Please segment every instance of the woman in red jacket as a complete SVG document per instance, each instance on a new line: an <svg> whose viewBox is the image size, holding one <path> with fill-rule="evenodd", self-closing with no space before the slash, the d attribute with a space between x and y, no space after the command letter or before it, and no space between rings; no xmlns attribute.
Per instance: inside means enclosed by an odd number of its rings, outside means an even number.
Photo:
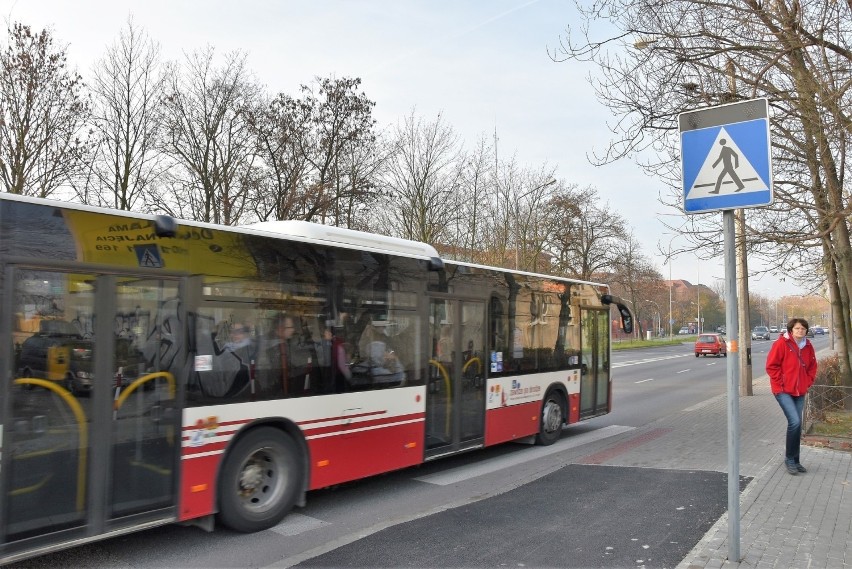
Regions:
<svg viewBox="0 0 852 569"><path fill-rule="evenodd" d="M817 362L814 347L806 337L809 326L806 320L801 318L792 318L787 325L787 332L781 334L771 348L766 361L766 371L770 378L771 390L782 409L788 422L786 437L785 464L788 472L793 475L808 471L800 462L800 449L802 414L805 396L808 390L813 383L817 372Z"/></svg>

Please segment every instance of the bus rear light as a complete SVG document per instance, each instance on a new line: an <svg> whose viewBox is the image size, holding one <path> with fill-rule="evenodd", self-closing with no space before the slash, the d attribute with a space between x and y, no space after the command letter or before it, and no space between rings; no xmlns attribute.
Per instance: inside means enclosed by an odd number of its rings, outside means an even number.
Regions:
<svg viewBox="0 0 852 569"><path fill-rule="evenodd" d="M330 460L324 459L326 460L321 460L316 463L316 466L319 467L324 467L329 465L330 464Z"/></svg>
<svg viewBox="0 0 852 569"><path fill-rule="evenodd" d="M415 448L417 447L417 443L412 441L413 442L406 443L404 446L404 448L409 449Z"/></svg>
<svg viewBox="0 0 852 569"><path fill-rule="evenodd" d="M199 485L194 485L189 488L192 493L196 493L206 491L208 488L208 484L197 484Z"/></svg>

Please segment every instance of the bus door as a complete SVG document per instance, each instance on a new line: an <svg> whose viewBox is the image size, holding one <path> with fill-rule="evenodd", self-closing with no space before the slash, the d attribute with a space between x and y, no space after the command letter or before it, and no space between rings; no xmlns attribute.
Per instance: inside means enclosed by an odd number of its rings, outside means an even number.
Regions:
<svg viewBox="0 0 852 569"><path fill-rule="evenodd" d="M609 309L603 310L581 309L581 358L582 370L580 390L580 419L596 416L607 412L609 408L610 356Z"/></svg>
<svg viewBox="0 0 852 569"><path fill-rule="evenodd" d="M175 518L177 466L180 447L179 379L174 374L186 360L185 325L179 302L180 280L87 273L12 266L6 268L0 324L0 360L5 362L0 373L2 454L0 471L2 552L50 549L50 545Z"/></svg>
<svg viewBox="0 0 852 569"><path fill-rule="evenodd" d="M477 301L431 298L430 303L429 330L430 354L427 386L426 423L426 458L432 458L459 450L483 445L484 436L485 386L485 304Z"/></svg>

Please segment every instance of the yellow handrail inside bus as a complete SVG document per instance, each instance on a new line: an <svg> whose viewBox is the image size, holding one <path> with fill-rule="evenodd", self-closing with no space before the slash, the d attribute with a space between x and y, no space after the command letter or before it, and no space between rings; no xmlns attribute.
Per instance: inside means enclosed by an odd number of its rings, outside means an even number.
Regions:
<svg viewBox="0 0 852 569"><path fill-rule="evenodd" d="M176 391L176 383L173 373L160 371L147 374L136 379L124 390L121 393L114 403L114 411L117 411L123 404L132 392L145 383L160 377L165 378L168 384L170 398L174 400ZM170 424L166 429L168 444L174 444L174 431Z"/></svg>
<svg viewBox="0 0 852 569"><path fill-rule="evenodd" d="M34 378L18 378L13 381L20 385L30 385L42 387L56 393L67 404L74 414L78 424L78 438L79 450L77 486L77 498L76 503L77 511L82 511L84 507L86 486L85 482L88 440L88 427L85 412L72 394L64 388L51 381Z"/></svg>
<svg viewBox="0 0 852 569"><path fill-rule="evenodd" d="M452 407L452 399L453 395L450 386L450 380L448 372L440 362L434 359L430 359L428 363L438 368L444 380L446 390L448 399L449 407ZM447 411L446 416L445 434L450 434L450 420L451 414Z"/></svg>
<svg viewBox="0 0 852 569"><path fill-rule="evenodd" d="M463 367L463 372L466 372L469 365L471 365L475 361L478 365L478 373L482 373L483 369L482 368L482 363L479 357L474 357L465 362L465 363Z"/></svg>
<svg viewBox="0 0 852 569"><path fill-rule="evenodd" d="M175 397L176 387L176 383L173 373L160 371L144 375L138 378L134 381L125 389L121 393L115 403L115 409L120 408L129 395L141 385L158 377L164 377L169 385L169 394L172 399Z"/></svg>

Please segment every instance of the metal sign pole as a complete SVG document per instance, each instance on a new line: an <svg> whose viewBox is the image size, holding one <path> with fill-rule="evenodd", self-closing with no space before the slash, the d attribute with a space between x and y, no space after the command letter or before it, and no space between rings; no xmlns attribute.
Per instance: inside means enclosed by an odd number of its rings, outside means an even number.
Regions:
<svg viewBox="0 0 852 569"><path fill-rule="evenodd" d="M728 469L728 561L740 562L740 513L739 490L739 384L740 364L738 306L736 276L736 243L734 210L723 211L724 254L726 309L726 328L729 335L727 366Z"/></svg>

